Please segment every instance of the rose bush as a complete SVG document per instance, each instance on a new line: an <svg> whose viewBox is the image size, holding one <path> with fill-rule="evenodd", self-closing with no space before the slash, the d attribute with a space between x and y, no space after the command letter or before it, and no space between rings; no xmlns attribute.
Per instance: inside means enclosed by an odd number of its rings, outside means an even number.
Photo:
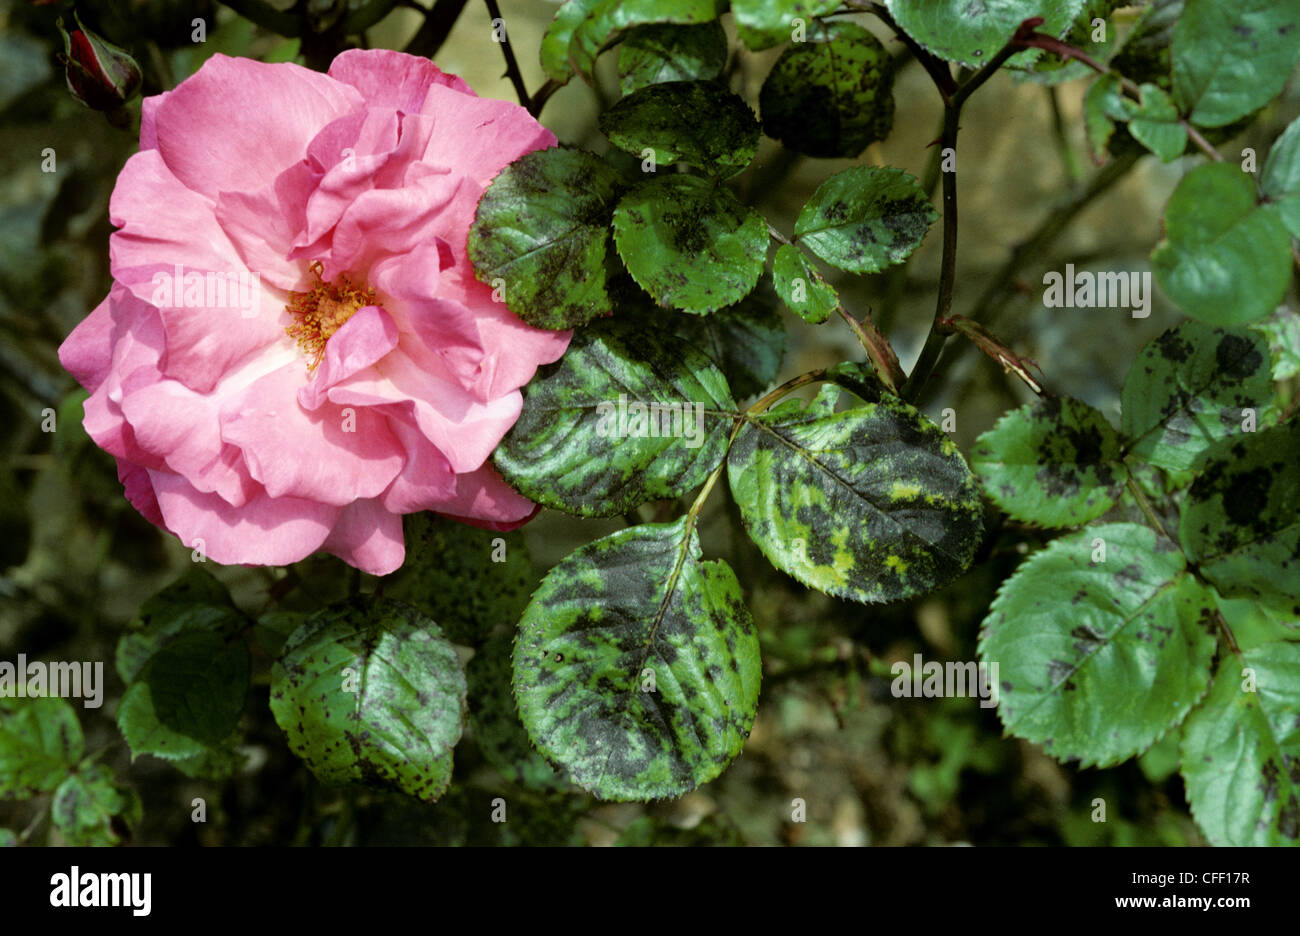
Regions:
<svg viewBox="0 0 1300 936"><path fill-rule="evenodd" d="M571 334L527 327L475 279L466 252L466 238L479 198L498 170L528 151L553 146L556 138L518 105L483 98L424 59L385 50L340 53L325 75L296 66L215 56L176 89L143 102L140 151L125 164L111 198L111 293L60 347L60 361L91 394L85 405L85 428L97 444L115 456L127 497L144 516L220 563L281 565L323 549L374 575L394 571L404 560L401 515L427 509L493 529L510 529L530 519L536 506L507 486L486 460L521 411L521 393L538 365L560 358Z"/></svg>

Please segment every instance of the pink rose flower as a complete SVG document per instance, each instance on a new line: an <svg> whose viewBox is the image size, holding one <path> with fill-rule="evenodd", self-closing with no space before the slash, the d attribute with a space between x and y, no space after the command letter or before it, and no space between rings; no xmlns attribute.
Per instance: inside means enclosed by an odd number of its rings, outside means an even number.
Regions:
<svg viewBox="0 0 1300 936"><path fill-rule="evenodd" d="M513 529L532 517L536 505L509 488L486 460L521 412L521 388L540 365L560 358L572 334L527 327L475 279L467 254L467 234L482 192L502 167L529 151L554 145L555 137L516 104L477 97L465 83L419 58L392 51L353 51L337 56L326 75L296 66L214 56L175 90L144 100L140 151L125 164L111 198L111 293L60 346L60 361L89 392L83 425L97 444L115 456L127 497L144 516L219 563L282 566L323 549L372 574L388 574L404 561L401 514L429 510L492 529Z"/></svg>

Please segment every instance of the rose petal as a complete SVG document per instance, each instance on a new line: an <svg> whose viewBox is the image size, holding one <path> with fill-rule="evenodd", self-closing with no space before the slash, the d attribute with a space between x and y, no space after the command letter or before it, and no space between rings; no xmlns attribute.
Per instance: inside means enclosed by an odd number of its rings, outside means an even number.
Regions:
<svg viewBox="0 0 1300 936"><path fill-rule="evenodd" d="M322 545L322 549L335 555L357 568L372 575L381 576L389 574L401 567L405 557L403 530L401 517L387 510L375 499L357 500L343 509L329 536Z"/></svg>

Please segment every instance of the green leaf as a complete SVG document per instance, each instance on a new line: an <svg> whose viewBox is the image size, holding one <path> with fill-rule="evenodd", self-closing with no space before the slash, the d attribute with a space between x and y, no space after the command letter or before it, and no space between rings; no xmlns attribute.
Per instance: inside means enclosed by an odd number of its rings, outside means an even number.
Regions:
<svg viewBox="0 0 1300 936"><path fill-rule="evenodd" d="M1188 144L1188 132L1181 122L1178 110L1170 96L1156 85L1148 83L1140 86L1142 99L1140 104L1128 99L1122 99L1129 118L1129 131L1135 139L1166 163L1180 157Z"/></svg>
<svg viewBox="0 0 1300 936"><path fill-rule="evenodd" d="M1275 205L1283 223L1293 238L1300 238L1300 118L1291 123L1273 145L1264 166L1261 181L1261 188L1267 200Z"/></svg>
<svg viewBox="0 0 1300 936"><path fill-rule="evenodd" d="M669 165L683 160L723 179L743 170L755 156L760 132L758 122L743 99L716 82L686 80L653 84L629 94L599 116L600 128L614 145L642 158L650 150L657 165Z"/></svg>
<svg viewBox="0 0 1300 936"><path fill-rule="evenodd" d="M605 0L587 7L590 11L573 29L568 51L569 59L575 71L591 84L593 80L595 62L600 52L619 41L625 31L637 26L653 24L700 24L715 20L726 8L725 0Z"/></svg>
<svg viewBox="0 0 1300 936"><path fill-rule="evenodd" d="M1140 753L1184 719L1206 692L1215 647L1212 598L1194 579L1176 545L1142 525L1121 523L1092 526L1060 539L1030 557L1001 588L983 625L979 651L982 662L998 666L1000 718L1009 733L1041 745L1060 761L1078 760L1081 766L1111 766Z"/></svg>
<svg viewBox="0 0 1300 936"><path fill-rule="evenodd" d="M756 289L738 303L706 316L676 316L675 333L697 348L705 352L724 375L735 399L740 400L755 395L771 386L778 376L786 348L787 332L778 307L778 300L769 280L762 277Z"/></svg>
<svg viewBox="0 0 1300 936"><path fill-rule="evenodd" d="M24 799L55 789L81 757L84 749L83 733L71 704L59 697L20 698L0 694L0 796Z"/></svg>
<svg viewBox="0 0 1300 936"><path fill-rule="evenodd" d="M952 580L970 564L982 530L982 507L973 477L950 438L914 408L891 395L838 414L829 411L839 390L828 384L829 392L805 409L792 402L746 420L728 455L728 479L748 534L777 568L828 594L864 602L881 602L926 593Z"/></svg>
<svg viewBox="0 0 1300 936"><path fill-rule="evenodd" d="M93 765L65 779L55 792L51 804L51 820L68 844L74 846L110 846L120 844L142 817L142 806L138 796L131 789L116 783L112 773L102 765Z"/></svg>
<svg viewBox="0 0 1300 936"><path fill-rule="evenodd" d="M582 547L548 572L523 618L514 654L514 687L523 723L542 753L569 770L575 783L602 799L641 800L679 796L716 777L738 755L755 717L761 673L758 635L732 570L723 561L701 561L697 535L685 516L677 522L630 527Z"/></svg>
<svg viewBox="0 0 1300 936"><path fill-rule="evenodd" d="M176 581L145 601L129 631L120 638L116 650L116 668L124 683L131 683L145 666L152 656L180 634L193 631L209 631L229 637L248 622L234 605L225 587L208 573L196 565Z"/></svg>
<svg viewBox="0 0 1300 936"><path fill-rule="evenodd" d="M994 57L1007 43L1024 20L1042 16L1046 21L1035 30L1060 38L1065 35L1084 5L1084 0L984 0L975 4L967 0L885 0L894 21L910 36L940 58L976 69ZM1030 56L1020 53L1011 60L1014 65L1029 60Z"/></svg>
<svg viewBox="0 0 1300 936"><path fill-rule="evenodd" d="M816 324L826 321L839 305L838 295L797 247L792 244L782 244L775 255L773 269L773 279L776 290L788 307L807 321Z"/></svg>
<svg viewBox="0 0 1300 936"><path fill-rule="evenodd" d="M511 485L537 503L585 516L615 516L648 500L672 498L698 487L724 456L735 407L724 377L705 354L665 331L620 321L600 322L578 333L560 362L543 368L524 390L522 414L494 454L496 466Z"/></svg>
<svg viewBox="0 0 1300 936"><path fill-rule="evenodd" d="M1216 594L1216 604L1240 649L1248 650L1260 645L1277 641L1300 641L1300 621L1292 615L1248 599L1227 599Z"/></svg>
<svg viewBox="0 0 1300 936"><path fill-rule="evenodd" d="M1272 373L1274 381L1285 381L1300 374L1300 315L1285 304L1277 308L1269 319L1249 326L1267 338L1272 361Z"/></svg>
<svg viewBox="0 0 1300 936"><path fill-rule="evenodd" d="M764 132L796 152L817 157L856 157L869 144L886 138L892 126L894 114L892 59L881 43L866 29L848 21L819 22L809 30L808 41L791 44L781 55L764 82L759 95Z"/></svg>
<svg viewBox="0 0 1300 936"><path fill-rule="evenodd" d="M1174 30L1172 49L1173 91L1180 110L1199 126L1217 127L1229 124L1261 107L1280 92L1300 58L1300 6L1292 0L1188 0Z"/></svg>
<svg viewBox="0 0 1300 936"><path fill-rule="evenodd" d="M831 13L840 7L840 0L732 0L731 7L739 38L752 50L766 49L788 41L803 41L812 19Z"/></svg>
<svg viewBox="0 0 1300 936"><path fill-rule="evenodd" d="M1295 766L1300 762L1300 644L1277 642L1246 650L1239 659L1235 654L1224 654L1208 698L1188 719L1183 731L1182 771L1193 816L1212 844L1241 846L1294 845L1300 838L1300 777Z"/></svg>
<svg viewBox="0 0 1300 936"><path fill-rule="evenodd" d="M332 784L362 783L371 787L391 786L428 803L437 800L450 784L453 748L460 737L466 684L454 647L444 639L438 626L412 606L391 600L362 596L317 611L288 641L283 657L272 668L270 707L295 754L303 759L321 781Z"/></svg>
<svg viewBox="0 0 1300 936"><path fill-rule="evenodd" d="M1178 184L1164 213L1165 238L1151 255L1154 273L1163 290L1186 314L1213 325L1228 326L1247 323L1270 313L1281 301L1291 279L1290 239L1274 205L1258 206L1254 182L1236 164L1215 163L1195 168Z"/></svg>
<svg viewBox="0 0 1300 936"><path fill-rule="evenodd" d="M1122 462L1118 435L1100 412L1074 398L1049 396L1005 414L994 428L977 438L970 463L987 495L1013 518L1047 527L1078 526L1107 512L1121 496L1129 473Z"/></svg>
<svg viewBox="0 0 1300 936"><path fill-rule="evenodd" d="M235 736L250 687L251 674L248 647L241 639L228 642L225 637L205 629L181 634L153 655L124 693L117 712L117 723L135 758L146 753L171 761L191 761L201 770L224 774L233 770L232 759Z"/></svg>
<svg viewBox="0 0 1300 936"><path fill-rule="evenodd" d="M1085 0L1083 7L1075 16L1071 26L1063 38L1066 43L1087 52L1094 60L1104 63L1114 52L1119 40L1120 29L1112 20L1112 14L1118 9L1129 5L1127 0ZM1075 60L1062 60L1059 56L1049 55L1036 58L1027 76L1037 82L1053 85L1094 74L1089 67ZM1095 38L1096 29L1093 22L1098 19L1104 20L1104 37L1099 40Z"/></svg>
<svg viewBox="0 0 1300 936"><path fill-rule="evenodd" d="M1115 75L1107 74L1098 77L1089 87L1084 99L1084 116L1086 138L1093 161L1101 163L1115 131L1115 121L1126 116L1119 80Z"/></svg>
<svg viewBox="0 0 1300 936"><path fill-rule="evenodd" d="M595 9L605 4L607 0L565 0L546 30L540 48L540 60L544 71L549 78L562 84L572 77L574 70L569 58L569 49L574 31Z"/></svg>
<svg viewBox="0 0 1300 936"><path fill-rule="evenodd" d="M1197 474L1181 511L1179 535L1187 556L1224 597L1253 598L1300 613L1300 427L1290 422L1270 428L1229 437L1208 448L1197 463Z"/></svg>
<svg viewBox="0 0 1300 936"><path fill-rule="evenodd" d="M737 303L753 289L763 270L768 240L767 222L759 212L742 204L726 189L697 176L675 174L649 179L625 195L616 207L613 220L615 245L633 279L660 304L699 314Z"/></svg>
<svg viewBox="0 0 1300 936"><path fill-rule="evenodd" d="M468 251L477 279L502 291L507 308L529 324L537 328L564 329L575 327L613 310L606 288L605 263L609 240L608 222L623 184L616 170L587 151L559 147L530 152L503 169L484 192L468 237Z"/></svg>
<svg viewBox="0 0 1300 936"><path fill-rule="evenodd" d="M1171 470L1191 469L1199 453L1212 443L1242 431L1245 409L1261 409L1272 396L1268 349L1261 337L1245 329L1222 330L1188 320L1148 343L1133 364L1122 392L1122 427L1129 451L1151 464Z"/></svg>
<svg viewBox="0 0 1300 936"><path fill-rule="evenodd" d="M521 533L486 530L431 513L415 513L404 516L406 560L385 591L386 596L407 601L433 618L450 641L471 646L482 643L496 626L514 628L537 582L528 548Z"/></svg>
<svg viewBox="0 0 1300 936"><path fill-rule="evenodd" d="M509 637L494 637L478 649L465 669L469 693L469 718L473 737L486 760L512 782L541 791L571 790L570 784L539 754L534 750L517 712L512 691L512 655L513 639Z"/></svg>
<svg viewBox="0 0 1300 936"><path fill-rule="evenodd" d="M619 49L618 66L621 90L625 95L653 84L685 80L703 80L717 78L725 67L728 51L726 34L719 21L715 21L694 25L639 26L630 30Z"/></svg>
<svg viewBox="0 0 1300 936"><path fill-rule="evenodd" d="M795 225L795 238L825 262L848 272L875 273L902 261L919 246L938 214L912 176L900 170L889 168L855 167L835 174L821 184L801 210Z"/></svg>

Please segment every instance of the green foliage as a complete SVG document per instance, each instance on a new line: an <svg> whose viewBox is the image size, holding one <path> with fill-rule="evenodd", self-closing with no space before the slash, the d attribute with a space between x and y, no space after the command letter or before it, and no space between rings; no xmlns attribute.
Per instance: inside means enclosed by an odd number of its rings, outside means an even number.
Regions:
<svg viewBox="0 0 1300 936"><path fill-rule="evenodd" d="M391 786L426 802L436 801L446 789L451 779L452 750L460 737L467 684L455 652L436 624L410 605L383 599L372 601L355 600L327 607L311 616L290 638L272 671L270 708L294 751L323 782L337 785L358 782L378 786Z"/></svg>
<svg viewBox="0 0 1300 936"><path fill-rule="evenodd" d="M773 276L775 288L787 306L806 321L816 324L826 321L839 305L838 295L797 247L792 244L782 244L778 249L773 262Z"/></svg>
<svg viewBox="0 0 1300 936"><path fill-rule="evenodd" d="M1262 190L1267 200L1276 206L1282 220L1292 238L1300 238L1300 119L1292 122L1274 144L1265 163L1260 182Z"/></svg>
<svg viewBox="0 0 1300 936"><path fill-rule="evenodd" d="M536 328L569 329L612 311L606 287L605 263L609 240L608 226L613 207L624 185L615 170L588 152L573 149L557 148L532 152L506 167L493 181L479 203L467 246L479 280L501 290L509 310Z"/></svg>
<svg viewBox="0 0 1300 936"><path fill-rule="evenodd" d="M754 720L761 674L757 633L731 568L721 561L702 561L693 522L685 517L675 523L644 525L620 531L579 549L547 574L522 618L514 655L514 687L524 725L542 753L569 771L575 783L603 798L640 800L678 796L718 775L737 756Z"/></svg>
<svg viewBox="0 0 1300 936"><path fill-rule="evenodd" d="M1125 110L1129 119L1128 129L1132 136L1165 162L1169 162L1183 154L1188 142L1188 132L1171 97L1157 85L1148 83L1141 86L1141 103L1123 99Z"/></svg>
<svg viewBox="0 0 1300 936"><path fill-rule="evenodd" d="M1214 648L1211 598L1190 573L1177 546L1143 525L1110 524L1091 527L1056 541L1027 560L1001 588L984 623L979 650L984 663L998 665L1001 690L998 713L1009 732L1042 745L1059 759L1078 760L1082 766L1110 766L1142 752L1171 728L1179 724L1207 690Z"/></svg>
<svg viewBox="0 0 1300 936"><path fill-rule="evenodd" d="M37 698L19 699L0 695L0 796L26 798L55 789L68 771L74 767L84 751L83 734L75 713L66 701L56 698Z"/></svg>
<svg viewBox="0 0 1300 936"><path fill-rule="evenodd" d="M801 210L795 225L795 239L827 263L840 269L857 273L876 273L907 258L920 244L938 214L912 176L898 169L856 167L835 174L821 184Z"/></svg>
<svg viewBox="0 0 1300 936"><path fill-rule="evenodd" d="M684 80L652 84L629 94L600 116L600 127L613 144L644 159L649 151L657 165L669 165L682 160L723 179L744 169L754 157L760 133L758 122L744 100L716 82Z"/></svg>
<svg viewBox="0 0 1300 936"><path fill-rule="evenodd" d="M1230 124L1262 106L1280 92L1300 58L1300 6L1291 0L1236 0L1230 4L1214 0L1188 0L1174 30L1172 50L1173 93L1180 110L1199 126L1218 127Z"/></svg>
<svg viewBox="0 0 1300 936"><path fill-rule="evenodd" d="M672 335L628 323L610 322L594 326L577 335L563 359L528 384L521 416L495 453L495 465L512 485L538 503L586 516L614 516L649 500L678 496L698 487L723 458L735 406L723 375L705 354Z"/></svg>
<svg viewBox="0 0 1300 936"><path fill-rule="evenodd" d="M793 39L796 26L795 20L802 20L806 29L811 19L831 13L840 6L839 0L732 0L731 7L739 38L750 49L763 50Z"/></svg>
<svg viewBox="0 0 1300 936"><path fill-rule="evenodd" d="M1001 2L972 5L966 0L935 0L923 3L912 0L885 0L890 13L903 30L924 47L939 57L972 68L978 68L1000 51L1024 20L1034 17L1043 17L1045 21L1037 30L1058 37L1065 34L1084 5L1084 0L1005 0Z"/></svg>
<svg viewBox="0 0 1300 936"><path fill-rule="evenodd" d="M734 397L739 400L749 397L769 387L777 379L785 353L787 334L778 306L778 300L770 282L760 278L759 286L740 302L703 317L678 316L674 332L695 347L705 352L726 378Z"/></svg>
<svg viewBox="0 0 1300 936"><path fill-rule="evenodd" d="M930 591L957 577L970 563L981 534L981 507L972 476L955 445L939 428L902 400L889 396L837 414L830 410L838 391L831 388L805 409L794 402L746 420L728 455L728 480L747 532L773 564L806 584L833 595L863 602L890 601Z"/></svg>
<svg viewBox="0 0 1300 936"><path fill-rule="evenodd" d="M676 174L656 177L633 188L618 203L613 217L614 241L619 254L634 280L660 304L701 315L740 301L754 288L763 270L769 236L765 219L759 212L742 204L728 190L697 176Z"/></svg>
<svg viewBox="0 0 1300 936"><path fill-rule="evenodd" d="M66 778L54 793L50 809L52 821L70 846L104 846L120 844L142 817L142 803L132 790L116 783L111 772L100 765L93 765Z"/></svg>
<svg viewBox="0 0 1300 936"><path fill-rule="evenodd" d="M759 94L764 131L792 150L816 157L855 157L869 144L887 137L892 126L894 113L892 60L882 44L867 30L849 21L820 22L811 28L807 40L790 44L772 68Z"/></svg>
<svg viewBox="0 0 1300 936"><path fill-rule="evenodd" d="M1211 325L1234 326L1262 318L1279 304L1291 280L1290 238L1275 205L1259 205L1254 181L1234 163L1216 163L1195 168L1182 179L1167 205L1164 218L1165 238L1151 256L1153 271L1164 292L1189 315Z"/></svg>
<svg viewBox="0 0 1300 936"><path fill-rule="evenodd" d="M1300 644L1273 642L1222 658L1211 692L1203 705L1186 721L1181 749L1182 770L1193 815L1212 843L1223 845L1295 845L1300 838L1300 787L1294 766L1300 758L1300 735L1295 716L1300 707Z"/></svg>
<svg viewBox="0 0 1300 936"><path fill-rule="evenodd" d="M989 497L1015 519L1048 527L1076 526L1101 516L1117 502L1129 474L1121 459L1120 439L1100 412L1073 398L1046 397L1003 416L996 426L977 440L970 463Z"/></svg>
<svg viewBox="0 0 1300 936"><path fill-rule="evenodd" d="M630 30L620 47L618 61L620 88L625 95L653 84L675 81L715 79L720 75L726 62L728 49L726 35L720 23L715 20L697 25L638 26Z"/></svg>

